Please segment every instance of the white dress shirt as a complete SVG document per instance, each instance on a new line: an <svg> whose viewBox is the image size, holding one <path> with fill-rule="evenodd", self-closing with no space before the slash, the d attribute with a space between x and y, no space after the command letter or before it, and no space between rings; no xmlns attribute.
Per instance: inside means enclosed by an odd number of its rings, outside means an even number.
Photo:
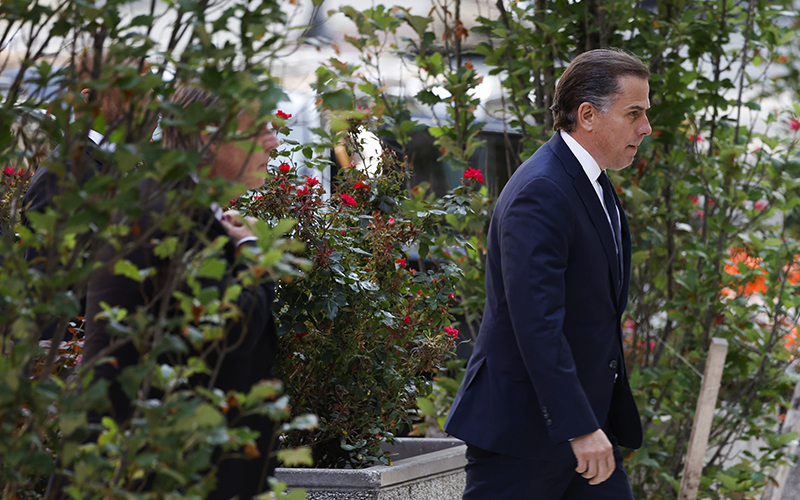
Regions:
<svg viewBox="0 0 800 500"><path fill-rule="evenodd" d="M598 164L588 151L587 151L568 133L562 130L560 133L563 140L579 162L592 185L605 212L608 222L613 234L613 226L609 214L609 208L605 206L602 187L598 180L602 172ZM618 227L621 227L620 215L615 205L613 208L613 214L617 217ZM614 238L615 246L618 256L620 251L617 247L616 238Z"/></svg>

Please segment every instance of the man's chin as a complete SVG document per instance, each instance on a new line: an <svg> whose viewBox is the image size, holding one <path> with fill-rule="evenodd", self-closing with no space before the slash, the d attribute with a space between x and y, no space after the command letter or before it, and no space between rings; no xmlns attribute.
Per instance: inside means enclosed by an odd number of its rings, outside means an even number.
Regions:
<svg viewBox="0 0 800 500"><path fill-rule="evenodd" d="M623 165L622 166L608 167L608 170L616 171L620 171L628 167L633 163L633 159L630 160L630 161Z"/></svg>

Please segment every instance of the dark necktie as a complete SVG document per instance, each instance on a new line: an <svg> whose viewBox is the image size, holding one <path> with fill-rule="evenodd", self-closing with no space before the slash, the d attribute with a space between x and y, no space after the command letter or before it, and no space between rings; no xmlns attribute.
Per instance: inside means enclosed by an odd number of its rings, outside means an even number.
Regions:
<svg viewBox="0 0 800 500"><path fill-rule="evenodd" d="M620 285L621 284L623 267L622 262L622 248L621 233L617 208L614 198L612 194L613 187L604 170L598 178L603 191L603 198L611 225L617 251Z"/></svg>

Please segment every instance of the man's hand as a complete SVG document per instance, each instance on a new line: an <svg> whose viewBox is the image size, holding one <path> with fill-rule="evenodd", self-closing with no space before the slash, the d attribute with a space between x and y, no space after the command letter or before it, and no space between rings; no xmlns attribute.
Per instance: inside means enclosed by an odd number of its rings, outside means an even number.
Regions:
<svg viewBox="0 0 800 500"><path fill-rule="evenodd" d="M570 442L573 452L577 459L577 466L575 470L585 478L588 479L591 485L596 485L602 483L610 477L615 469L615 460L613 454L613 448L605 433L600 428L596 431L574 439Z"/></svg>
<svg viewBox="0 0 800 500"><path fill-rule="evenodd" d="M229 210L224 212L222 220L220 221L233 242L236 246L242 239L254 237L254 235L251 228L255 225L256 219L252 217L242 217L238 211L234 210Z"/></svg>

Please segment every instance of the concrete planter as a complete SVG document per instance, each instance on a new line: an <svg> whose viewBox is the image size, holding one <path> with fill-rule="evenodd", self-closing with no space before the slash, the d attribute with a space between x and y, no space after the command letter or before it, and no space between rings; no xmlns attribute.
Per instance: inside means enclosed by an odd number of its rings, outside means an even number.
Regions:
<svg viewBox="0 0 800 500"><path fill-rule="evenodd" d="M276 475L278 480L287 483L290 489L303 487L307 492L307 500L461 500L465 482L464 468L466 447L460 440L449 438L401 438L396 446L387 445L385 449L399 455L393 456L393 466L378 466L355 470L277 468Z"/></svg>

